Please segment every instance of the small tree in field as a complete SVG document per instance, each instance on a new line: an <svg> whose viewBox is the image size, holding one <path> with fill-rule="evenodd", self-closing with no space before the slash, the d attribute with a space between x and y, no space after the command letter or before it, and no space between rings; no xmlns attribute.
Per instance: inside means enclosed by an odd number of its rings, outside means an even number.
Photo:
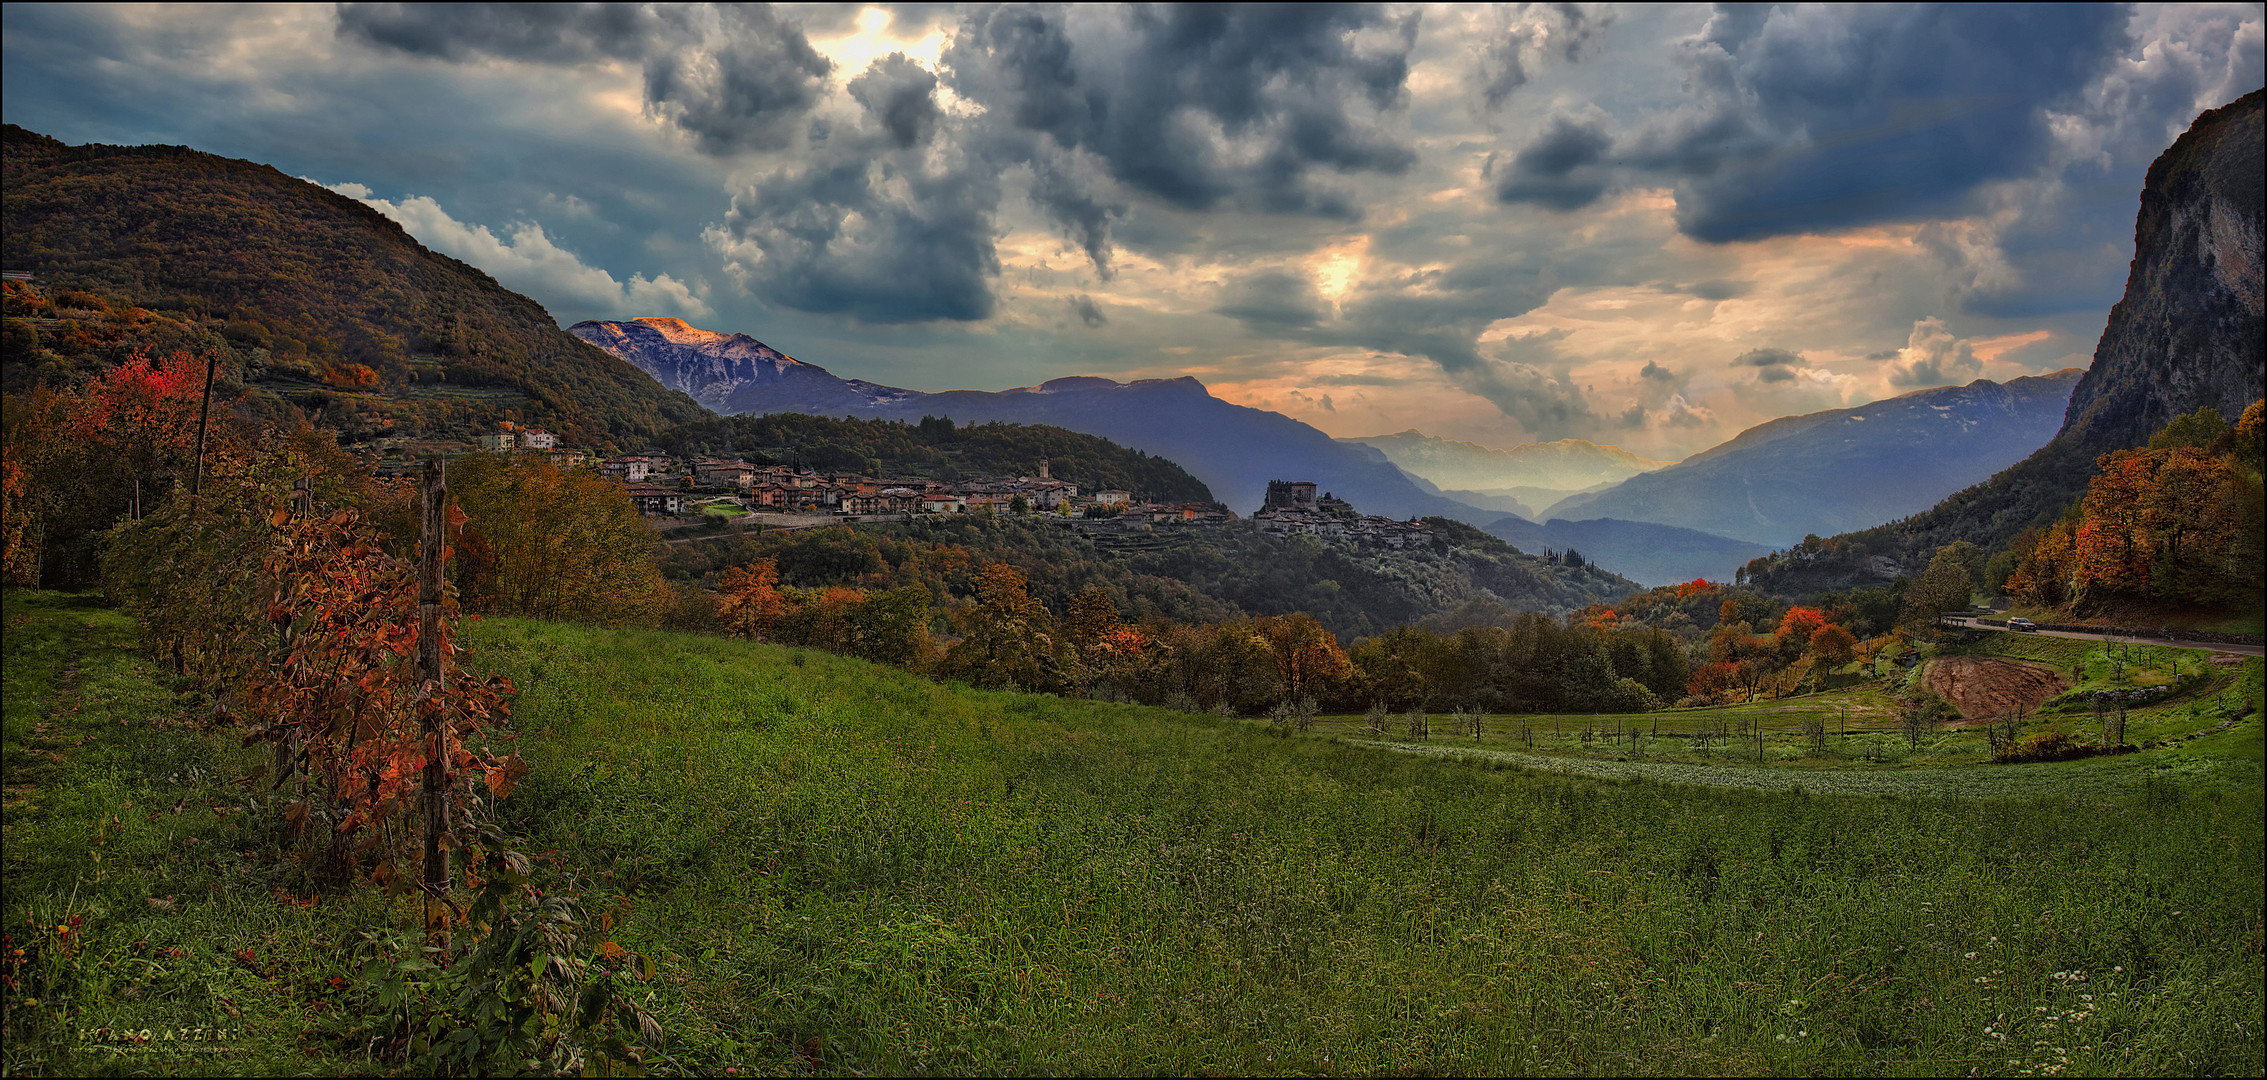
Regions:
<svg viewBox="0 0 2267 1080"><path fill-rule="evenodd" d="M1405 724L1408 736L1414 738L1429 738L1429 718L1419 705L1412 705L1405 715Z"/></svg>
<svg viewBox="0 0 2267 1080"><path fill-rule="evenodd" d="M1386 711L1383 705L1379 703L1373 703L1365 713L1365 722L1368 733L1374 737L1383 737L1386 733Z"/></svg>
<svg viewBox="0 0 2267 1080"><path fill-rule="evenodd" d="M1900 714L1900 729L1912 748L1917 749L1934 723L1934 712L1923 704L1918 703L1907 706Z"/></svg>
<svg viewBox="0 0 2267 1080"><path fill-rule="evenodd" d="M1805 713L1801 719L1801 724L1808 746L1814 751L1823 751L1825 742L1826 726L1823 715L1815 713Z"/></svg>
<svg viewBox="0 0 2267 1080"><path fill-rule="evenodd" d="M1454 711L1455 728L1459 734L1468 734L1476 740L1482 739L1486 714L1482 711L1459 708Z"/></svg>

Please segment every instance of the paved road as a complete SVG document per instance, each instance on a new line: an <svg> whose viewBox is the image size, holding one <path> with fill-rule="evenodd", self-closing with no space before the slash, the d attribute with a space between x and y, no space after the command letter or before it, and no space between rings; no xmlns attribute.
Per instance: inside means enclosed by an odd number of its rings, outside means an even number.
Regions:
<svg viewBox="0 0 2267 1080"><path fill-rule="evenodd" d="M2088 640L2111 640L2186 648L2205 649L2217 652L2253 656L2267 655L2267 646L2214 643L2171 639L2139 637L2042 629L2035 632L2042 635ZM2012 632L2003 627L1982 623L1972 616L1945 616L1944 621L1972 629L1989 631Z"/></svg>

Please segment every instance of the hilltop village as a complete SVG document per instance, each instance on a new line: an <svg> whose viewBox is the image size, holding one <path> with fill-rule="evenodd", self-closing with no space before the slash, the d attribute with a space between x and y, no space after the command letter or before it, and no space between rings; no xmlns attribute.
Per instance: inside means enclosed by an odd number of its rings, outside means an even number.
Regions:
<svg viewBox="0 0 2267 1080"><path fill-rule="evenodd" d="M905 520L913 515L983 512L1050 516L1093 525L1218 527L1238 518L1220 503L1145 503L1126 490L1083 491L1075 484L1052 476L1047 458L1040 458L1036 475L982 477L949 481L910 477L879 477L804 469L710 456L675 457L658 448L603 459L581 449L559 447L557 436L540 428L521 428L478 437L480 451L541 454L560 468L590 467L621 484L642 515L656 519L747 513L827 517L847 521ZM1270 481L1263 506L1250 517L1260 531L1275 535L1306 534L1329 540L1398 548L1430 539L1433 529L1423 522L1363 514L1310 481Z"/></svg>
<svg viewBox="0 0 2267 1080"><path fill-rule="evenodd" d="M1084 492L1075 484L1052 476L1048 460L1041 458L1036 475L969 478L949 481L914 477L877 477L848 472L822 471L709 456L675 457L658 448L602 459L583 451L558 447L556 437L538 428L480 436L480 450L542 453L561 468L588 467L622 483L641 513L656 517L701 514L705 508L787 515L831 515L853 520L921 514L952 514L989 510L996 513L1044 514L1068 518L1218 524L1236 518L1226 507L1205 503L1157 503L1137 501L1131 491L1112 489Z"/></svg>

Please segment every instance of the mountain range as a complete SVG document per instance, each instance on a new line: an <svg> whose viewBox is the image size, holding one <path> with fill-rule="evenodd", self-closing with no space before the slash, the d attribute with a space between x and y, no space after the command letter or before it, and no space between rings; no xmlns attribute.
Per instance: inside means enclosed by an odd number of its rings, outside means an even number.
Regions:
<svg viewBox="0 0 2267 1080"><path fill-rule="evenodd" d="M1635 475L1604 491L1570 496L1553 509L1554 516L1571 519L1611 518L1667 524L1778 547L1800 542L1807 534L1827 535L1874 526L1929 509L1946 495L1984 479L2037 450L2055 434L2081 372L2073 367L2047 375L1920 390L1856 407L1780 418L1745 430L1735 438L1667 467Z"/></svg>
<svg viewBox="0 0 2267 1080"><path fill-rule="evenodd" d="M1034 386L994 392L962 390L928 393L837 377L820 366L791 358L747 335L700 330L674 318L577 322L568 331L646 371L664 386L683 391L718 412L754 415L789 412L904 420L937 415L965 424L994 421L1055 426L1099 436L1177 462L1229 506L1246 513L1261 506L1269 479L1305 479L1370 513L1395 517L1444 516L1480 525L1500 515L1422 490L1376 449L1342 443L1290 417L1219 400L1193 377L1120 382L1098 377L1065 377Z"/></svg>
<svg viewBox="0 0 2267 1080"><path fill-rule="evenodd" d="M1998 548L2024 528L2051 520L2083 490L2096 454L2141 443L2168 419L2209 403L2231 417L2259 395L2267 358L2261 264L2261 93L2206 113L2152 167L2141 201L2132 274L2088 371L1919 392L1858 408L1775 420L1673 466L1574 440L1504 451L1410 433L1340 441L1292 418L1219 400L1195 379L1064 378L1014 390L927 393L839 377L740 334L715 333L671 318L582 323L562 332L540 306L468 265L428 250L371 208L272 168L177 147L70 146L11 125L5 135L7 263L52 286L67 319L10 319L5 364L9 386L102 364L103 350L66 334L80 308L111 309L121 327L143 310L201 335L262 416L323 418L348 440L460 439L506 420L544 425L585 446L638 445L711 414L803 413L908 420L925 415L1065 427L1178 462L1233 508L1256 508L1270 479L1305 479L1373 514L1447 517L1486 527L1524 548L1567 550L1646 582L1721 575L1749 549L1911 515L1851 536L1849 578L1888 562L1910 571L1940 544L1963 538ZM1931 503L2044 442L2046 446L1984 483ZM1832 585L1813 564L1803 582L1771 580L1780 590Z"/></svg>
<svg viewBox="0 0 2267 1080"><path fill-rule="evenodd" d="M1053 426L1091 434L1177 462L1231 507L1247 513L1261 505L1269 479L1310 480L1365 512L1397 517L1443 516L1482 527L1525 550L1568 550L1647 585L1732 576L1739 566L1807 533L1886 521L1917 510L2037 448L2051 433L2077 372L1916 392L1858 408L1777 419L1674 465L1574 439L1502 450L1410 432L1340 441L1290 417L1218 400L1194 377L1125 382L1077 376L1005 391L915 391L837 376L747 336L701 329L671 317L577 323L568 330L719 412L742 415L794 413L903 420L932 416ZM1435 480L1472 483L1530 480L1478 490L1446 489Z"/></svg>
<svg viewBox="0 0 2267 1080"><path fill-rule="evenodd" d="M1700 577L1719 582L1731 580L1740 566L1772 550L1766 545L1658 523L1608 519L1573 521L1556 518L1540 523L1516 516L1498 518L1484 529L1527 553L1577 552L1583 559L1650 587L1681 583Z"/></svg>

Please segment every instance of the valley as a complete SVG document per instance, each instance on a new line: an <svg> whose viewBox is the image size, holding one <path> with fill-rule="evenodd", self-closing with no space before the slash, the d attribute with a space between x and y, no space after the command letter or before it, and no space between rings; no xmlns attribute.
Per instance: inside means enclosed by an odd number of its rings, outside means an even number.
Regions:
<svg viewBox="0 0 2267 1080"><path fill-rule="evenodd" d="M2267 298L2257 12L2247 9L1373 7L425 7L151 10L9 5L0 407L0 1073L12 1075L2261 1075L2267 1002ZM204 67L229 67L226 95L186 93Z"/></svg>

